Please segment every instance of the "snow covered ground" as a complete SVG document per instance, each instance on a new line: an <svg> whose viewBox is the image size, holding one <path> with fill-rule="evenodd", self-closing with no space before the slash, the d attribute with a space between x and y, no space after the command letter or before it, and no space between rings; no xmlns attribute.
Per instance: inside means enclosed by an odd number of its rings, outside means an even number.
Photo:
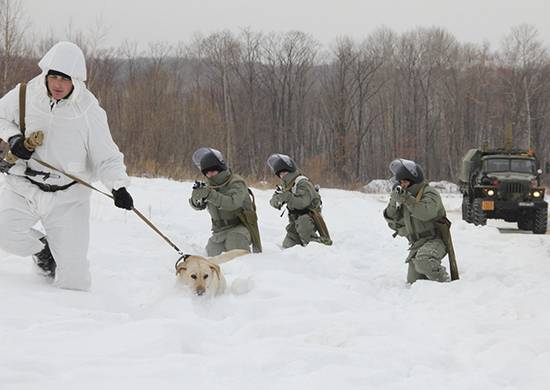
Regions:
<svg viewBox="0 0 550 390"><path fill-rule="evenodd" d="M243 257L222 266L230 288L225 295L211 300L190 296L175 284L173 267L178 254L133 214L114 208L108 199L93 195L91 250L93 289L87 293L56 289L35 273L30 260L2 253L0 259L0 389L101 389L313 389L361 389L530 390L547 389L550 378L550 237L516 232L514 225L491 221L487 227L475 227L460 221L460 194L443 196L451 220L461 279L448 285L422 281L406 286L406 240L393 238L381 215L388 195L322 189L324 214L335 243L332 247L317 245L280 250L286 220L267 204L272 191L255 190L265 253ZM202 254L209 232L209 217L188 207L191 183L135 178L131 190L138 208L185 252Z"/></svg>

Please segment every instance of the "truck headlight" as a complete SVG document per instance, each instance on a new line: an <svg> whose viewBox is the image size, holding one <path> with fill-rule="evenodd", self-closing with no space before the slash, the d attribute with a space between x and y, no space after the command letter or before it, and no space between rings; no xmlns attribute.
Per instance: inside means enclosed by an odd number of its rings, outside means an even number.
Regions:
<svg viewBox="0 0 550 390"><path fill-rule="evenodd" d="M534 191L532 194L532 195L534 198L538 198L541 197L541 192L539 191Z"/></svg>
<svg viewBox="0 0 550 390"><path fill-rule="evenodd" d="M495 195L495 191L493 189L489 189L487 192L488 197L489 196L493 196Z"/></svg>

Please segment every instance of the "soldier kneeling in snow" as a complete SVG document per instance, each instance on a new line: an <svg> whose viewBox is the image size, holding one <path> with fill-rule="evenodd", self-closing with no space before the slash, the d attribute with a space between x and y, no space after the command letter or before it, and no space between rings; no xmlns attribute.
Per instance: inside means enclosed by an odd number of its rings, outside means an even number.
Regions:
<svg viewBox="0 0 550 390"><path fill-rule="evenodd" d="M413 161L402 159L396 159L390 163L390 170L394 176L389 180L392 182L393 188L388 206L384 211L384 216L390 228L395 231L394 236L398 235L406 237L410 242L409 254L406 260L408 267L407 283L413 283L419 279L427 279L442 282L448 281L449 277L445 269L441 264L441 260L447 253L447 248L439 233L436 223L445 216L445 211L439 192L424 181L424 175L421 167Z"/></svg>
<svg viewBox="0 0 550 390"><path fill-rule="evenodd" d="M305 246L311 241L319 242L328 245L333 245L320 211L321 207L321 198L319 193L316 188L309 179L301 173L293 159L286 155L282 154L274 154L269 157L267 164L271 169L272 173L281 179L281 184L272 197L269 204L276 209L280 209L286 204L288 211L289 223L286 228L287 233L283 243L283 248L287 248L297 245ZM319 230L319 236L315 233Z"/></svg>
<svg viewBox="0 0 550 390"><path fill-rule="evenodd" d="M242 216L243 210L252 210L253 206L245 180L240 176L234 173L227 167L222 153L215 149L206 147L202 147L195 151L192 158L193 162L206 178L207 182L196 182L189 200L191 207L196 210L207 210L211 217L212 225L212 235L209 239L206 248L207 254L211 257L233 249L242 249L250 251L250 246L252 242L251 233L243 221Z"/></svg>

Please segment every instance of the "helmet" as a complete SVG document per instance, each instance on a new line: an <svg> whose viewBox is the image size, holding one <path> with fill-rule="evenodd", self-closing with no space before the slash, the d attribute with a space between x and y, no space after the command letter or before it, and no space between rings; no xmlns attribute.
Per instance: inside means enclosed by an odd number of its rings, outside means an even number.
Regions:
<svg viewBox="0 0 550 390"><path fill-rule="evenodd" d="M192 160L196 167L205 175L209 171L217 170L221 172L227 169L223 154L219 151L215 149L207 147L201 147L195 151L192 157Z"/></svg>
<svg viewBox="0 0 550 390"><path fill-rule="evenodd" d="M282 171L295 172L297 168L296 164L292 158L287 155L283 154L273 154L267 159L267 164L270 168L273 174L278 175Z"/></svg>
<svg viewBox="0 0 550 390"><path fill-rule="evenodd" d="M414 184L420 183L424 181L424 174L422 169L420 165L415 162L411 160L401 159L396 159L391 162L389 166L390 171L395 175L389 180L393 183L398 182L402 180L407 180Z"/></svg>

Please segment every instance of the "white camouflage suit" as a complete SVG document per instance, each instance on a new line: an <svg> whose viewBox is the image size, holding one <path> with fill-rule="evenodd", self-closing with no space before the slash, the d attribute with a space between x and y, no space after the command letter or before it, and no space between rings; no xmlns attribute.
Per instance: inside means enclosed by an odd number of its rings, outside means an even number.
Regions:
<svg viewBox="0 0 550 390"><path fill-rule="evenodd" d="M53 166L89 182L98 177L109 190L127 186L129 182L122 154L111 137L106 114L95 97L85 86L86 68L84 56L79 47L69 42L59 42L50 49L38 64L43 72L28 83L26 98L26 136L40 129L44 134L44 144L38 147L32 156L49 163ZM45 235L32 227L40 221L45 230L50 249L57 265L54 284L61 288L87 290L91 287L91 279L87 255L89 243L90 190L78 183L65 190L46 193L23 177L26 166L37 171L48 172L51 171L31 159L27 161L21 160L12 168L0 193L0 247L10 253L20 256L29 256L42 250L44 245L39 239ZM6 141L12 136L19 134L19 84L0 99L0 138ZM59 101L50 98L46 84L46 75L49 70L55 70L71 76L74 89L68 97ZM35 181L61 186L73 181L53 171L50 178L34 177Z"/></svg>

